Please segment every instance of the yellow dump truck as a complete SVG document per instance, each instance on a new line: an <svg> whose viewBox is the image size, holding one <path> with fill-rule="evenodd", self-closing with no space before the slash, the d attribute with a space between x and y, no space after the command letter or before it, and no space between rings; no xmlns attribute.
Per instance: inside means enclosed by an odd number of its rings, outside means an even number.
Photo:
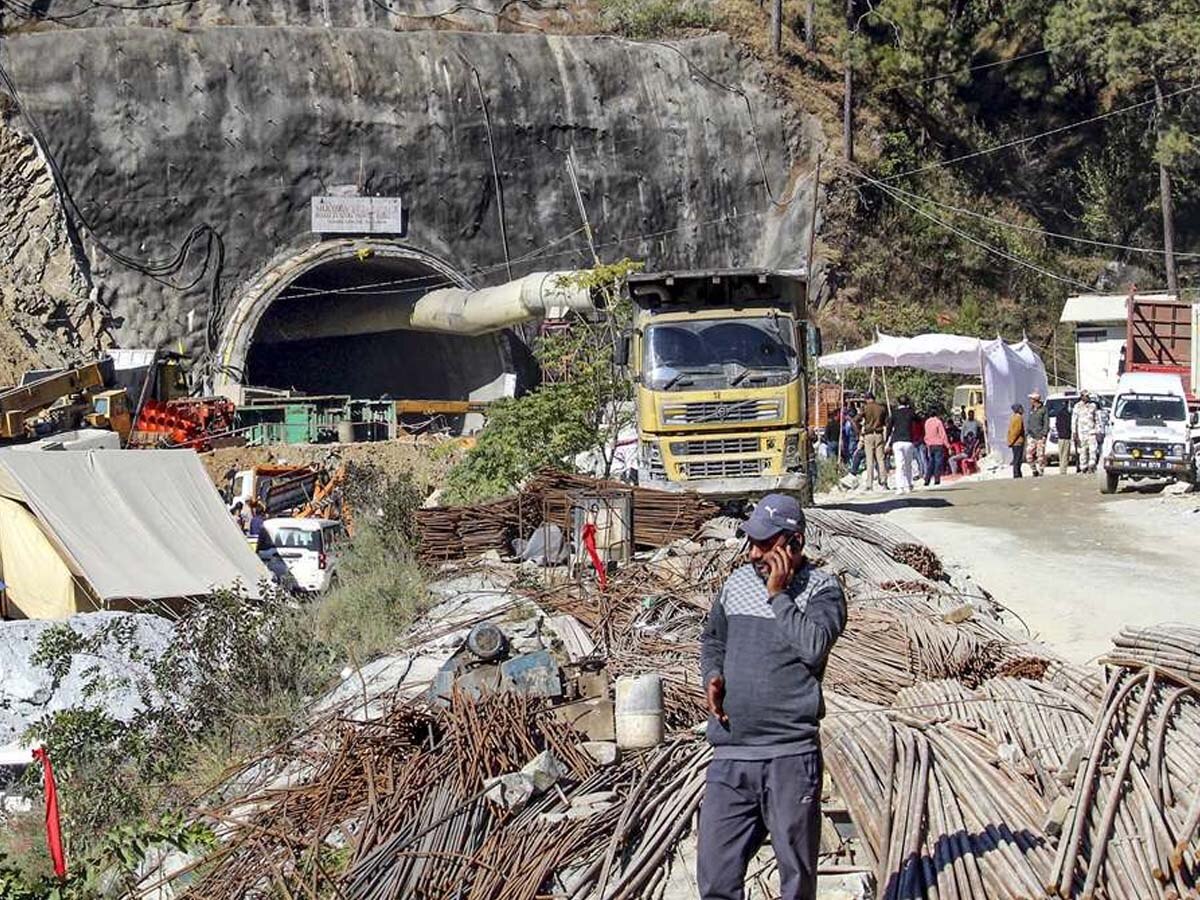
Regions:
<svg viewBox="0 0 1200 900"><path fill-rule="evenodd" d="M692 490L719 497L744 497L775 491L793 492L808 502L812 494L812 455L806 433L807 353L819 353L820 334L807 323L804 273L743 269L635 274L628 279L628 291L635 308L634 332L617 354L628 364L636 384L636 408L639 443L638 483L673 490Z"/></svg>

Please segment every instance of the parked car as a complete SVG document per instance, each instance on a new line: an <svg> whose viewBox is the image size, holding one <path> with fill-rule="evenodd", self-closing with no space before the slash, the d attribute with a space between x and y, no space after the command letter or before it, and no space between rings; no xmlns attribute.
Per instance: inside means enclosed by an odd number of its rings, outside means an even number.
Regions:
<svg viewBox="0 0 1200 900"><path fill-rule="evenodd" d="M264 521L257 543L258 555L280 584L289 589L307 593L323 593L335 582L339 547L344 533L341 524L335 520L308 518L275 518Z"/></svg>

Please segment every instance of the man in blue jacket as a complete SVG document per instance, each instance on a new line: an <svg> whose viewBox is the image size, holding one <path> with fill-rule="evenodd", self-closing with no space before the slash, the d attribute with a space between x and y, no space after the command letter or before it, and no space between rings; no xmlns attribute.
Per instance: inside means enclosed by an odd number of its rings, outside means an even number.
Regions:
<svg viewBox="0 0 1200 900"><path fill-rule="evenodd" d="M761 500L741 529L750 543L750 563L732 573L710 611L701 640L701 669L710 715L706 733L714 749L700 815L697 880L703 900L742 900L747 865L769 834L778 865L782 900L809 900L816 895L816 869L820 838L820 800L823 768L818 725L825 711L821 684L830 650L845 626L846 608L842 587L832 575L818 570L803 559L804 517L796 499L774 493Z"/></svg>

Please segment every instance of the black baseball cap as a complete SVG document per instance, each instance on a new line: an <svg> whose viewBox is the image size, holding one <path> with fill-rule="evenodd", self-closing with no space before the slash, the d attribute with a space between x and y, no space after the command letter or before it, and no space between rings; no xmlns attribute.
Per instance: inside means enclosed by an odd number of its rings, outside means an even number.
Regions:
<svg viewBox="0 0 1200 900"><path fill-rule="evenodd" d="M741 533L756 541L767 540L782 532L803 533L805 526L805 519L798 501L793 497L783 494L773 493L762 498L740 529Z"/></svg>

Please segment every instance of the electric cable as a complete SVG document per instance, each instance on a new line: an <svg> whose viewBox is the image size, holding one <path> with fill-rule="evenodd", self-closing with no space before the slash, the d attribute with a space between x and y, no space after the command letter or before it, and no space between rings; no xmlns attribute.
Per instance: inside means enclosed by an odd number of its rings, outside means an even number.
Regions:
<svg viewBox="0 0 1200 900"><path fill-rule="evenodd" d="M948 231L988 252L1036 272L1044 276L1089 291L1093 290L1091 286L1068 276L1061 275L985 242L931 214L905 199L902 195L896 193L887 185L881 182L875 182L876 186L898 202Z"/></svg>
<svg viewBox="0 0 1200 900"><path fill-rule="evenodd" d="M887 185L888 190L902 194L912 199L928 203L946 210L1022 232L1042 235L1046 237L1135 253L1165 255L1166 251L1158 248L1134 246L1113 242L1090 239L1006 221L985 214L944 203L922 195L891 185ZM1200 258L1200 253L1188 252L1175 252L1175 258ZM856 176L874 185L882 185L882 182L860 173Z"/></svg>
<svg viewBox="0 0 1200 900"><path fill-rule="evenodd" d="M169 288L182 292L192 289L211 271L209 299L205 329L206 355L210 357L216 349L223 306L221 291L221 278L225 260L225 246L222 236L212 225L205 223L193 226L185 236L173 256L159 259L139 259L114 248L99 233L77 204L66 177L38 121L22 98L21 92L0 60L0 83L11 96L43 156L62 201L65 217L90 235L98 250L129 270L140 273ZM200 270L191 281L185 284L178 284L170 279L185 269L195 246L204 245L204 258Z"/></svg>
<svg viewBox="0 0 1200 900"><path fill-rule="evenodd" d="M1032 142L1047 137L1100 121L1157 103L1157 98L1150 98L1093 116L1035 134L1021 137L990 147L931 163L882 179L886 183L917 174L948 166ZM1192 93L1200 89L1200 85L1194 84L1163 95L1163 101Z"/></svg>

